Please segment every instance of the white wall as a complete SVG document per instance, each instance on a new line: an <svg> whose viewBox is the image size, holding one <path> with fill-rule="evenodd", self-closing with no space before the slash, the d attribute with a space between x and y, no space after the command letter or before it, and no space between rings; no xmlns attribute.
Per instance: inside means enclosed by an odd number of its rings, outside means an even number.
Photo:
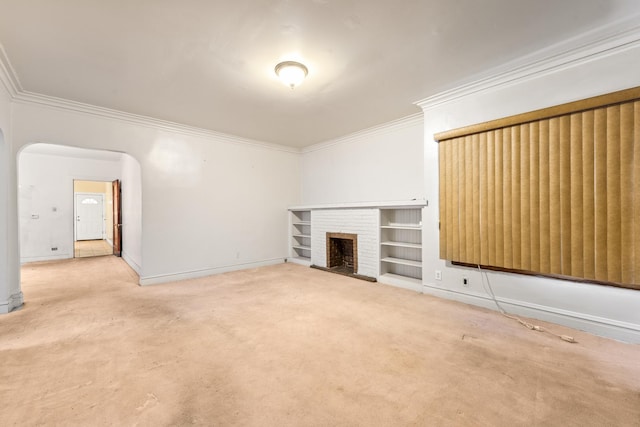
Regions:
<svg viewBox="0 0 640 427"><path fill-rule="evenodd" d="M452 90L452 100L443 102L446 95L431 104L425 102L425 186L427 198L433 202L425 209L423 242L424 249L423 258L425 291L438 295L495 308L483 286L481 275L477 270L450 266L438 257L438 149L433 137L434 133L486 121L640 85L640 46L618 51L610 51L566 64L553 70L547 70L525 78L498 85L493 84L482 90L474 89L464 96ZM502 273L487 272L486 276L504 307L513 312L552 321L627 341L640 342L640 292L628 289ZM471 286L467 289L462 286L462 275L469 277ZM434 280L435 270L442 270L442 281Z"/></svg>
<svg viewBox="0 0 640 427"><path fill-rule="evenodd" d="M120 173L121 185L121 195L122 225L121 229L122 237L122 257L139 275L143 264L142 259L142 202L141 169L139 163L131 156L123 154L121 161L121 169Z"/></svg>
<svg viewBox="0 0 640 427"><path fill-rule="evenodd" d="M123 152L132 155L141 164L142 237L140 278L142 285L199 276L235 269L280 262L287 256L287 207L300 202L299 183L299 154L283 148L243 142L231 136L184 131L180 128L127 117L122 119L75 111L68 108L21 101L14 104L13 122L14 136L13 155L22 147L35 141ZM137 250L126 247L133 259Z"/></svg>
<svg viewBox="0 0 640 427"><path fill-rule="evenodd" d="M506 76L504 84L499 84L492 75L483 89L473 83L433 97L431 102L424 102L424 121L403 124L391 123L375 130L310 147L302 155L303 201L304 205L425 198L430 202L423 212L423 288L425 292L495 309L487 287L489 282L502 305L512 312L558 323L630 342L640 342L640 292L621 288L495 272L481 273L473 269L452 266L439 258L438 169L438 151L433 135L439 132L640 85L640 48L626 40L617 47L611 44L597 52L595 45L583 50L572 52L561 66L545 62L537 69L529 68L516 75ZM442 271L442 281L435 281L435 270ZM469 278L470 287L463 287L462 276Z"/></svg>
<svg viewBox="0 0 640 427"><path fill-rule="evenodd" d="M304 150L302 156L302 201L304 205L367 202L402 201L424 198L423 141L424 137L422 116L418 115L342 138L312 146Z"/></svg>
<svg viewBox="0 0 640 427"><path fill-rule="evenodd" d="M15 198L16 191L15 186L16 181L15 177L16 165L12 147L11 104L11 98L5 86L0 83L0 218L0 313L6 313L22 303L22 297L19 284L20 279L19 270L17 234L17 227L11 228L8 224L17 222L17 212L12 204L4 202Z"/></svg>
<svg viewBox="0 0 640 427"><path fill-rule="evenodd" d="M55 155L34 154L35 146L28 146L20 153L18 171L19 197L20 245L21 262L27 262L70 258L74 256L74 199L73 180L110 181L120 178L120 161L101 160Z"/></svg>

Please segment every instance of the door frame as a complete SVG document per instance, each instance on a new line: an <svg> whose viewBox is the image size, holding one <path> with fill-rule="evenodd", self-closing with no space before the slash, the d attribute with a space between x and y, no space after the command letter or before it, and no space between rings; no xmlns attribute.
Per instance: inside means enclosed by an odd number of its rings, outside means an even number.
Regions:
<svg viewBox="0 0 640 427"><path fill-rule="evenodd" d="M74 243L78 241L77 238L77 195L83 195L99 197L102 199L102 227L101 238L104 240L106 237L105 221L106 219L106 208L105 197L104 193L84 192L73 192L73 211L74 213L73 218L74 228L73 226L74 234L73 239Z"/></svg>
<svg viewBox="0 0 640 427"><path fill-rule="evenodd" d="M121 180L117 179L112 181L111 185L112 197L112 207L113 219L112 223L113 231L113 237L112 241L113 255L120 257L122 256L122 201Z"/></svg>

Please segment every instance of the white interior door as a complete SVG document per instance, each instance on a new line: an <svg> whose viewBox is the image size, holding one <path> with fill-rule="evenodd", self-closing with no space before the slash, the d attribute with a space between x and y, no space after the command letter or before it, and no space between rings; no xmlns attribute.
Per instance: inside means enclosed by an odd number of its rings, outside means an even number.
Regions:
<svg viewBox="0 0 640 427"><path fill-rule="evenodd" d="M76 213L76 240L92 240L103 239L104 229L104 196L101 194L90 194L76 193L75 197Z"/></svg>

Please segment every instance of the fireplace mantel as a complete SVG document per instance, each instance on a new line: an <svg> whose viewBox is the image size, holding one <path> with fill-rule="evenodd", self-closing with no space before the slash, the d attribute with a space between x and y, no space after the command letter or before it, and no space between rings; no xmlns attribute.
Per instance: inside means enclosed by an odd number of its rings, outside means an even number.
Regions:
<svg viewBox="0 0 640 427"><path fill-rule="evenodd" d="M350 203L321 204L313 205L296 206L287 208L290 211L312 210L333 209L346 209L369 208L380 208L421 207L428 206L428 200L422 199L416 199L418 200L400 201L358 202Z"/></svg>

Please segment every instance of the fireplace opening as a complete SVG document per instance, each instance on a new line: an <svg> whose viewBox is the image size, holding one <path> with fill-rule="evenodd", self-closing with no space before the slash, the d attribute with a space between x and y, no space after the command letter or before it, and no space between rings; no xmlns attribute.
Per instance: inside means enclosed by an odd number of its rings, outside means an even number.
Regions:
<svg viewBox="0 0 640 427"><path fill-rule="evenodd" d="M326 241L327 255L327 268L333 271L345 274L355 274L357 271L357 235L344 233L327 233Z"/></svg>

